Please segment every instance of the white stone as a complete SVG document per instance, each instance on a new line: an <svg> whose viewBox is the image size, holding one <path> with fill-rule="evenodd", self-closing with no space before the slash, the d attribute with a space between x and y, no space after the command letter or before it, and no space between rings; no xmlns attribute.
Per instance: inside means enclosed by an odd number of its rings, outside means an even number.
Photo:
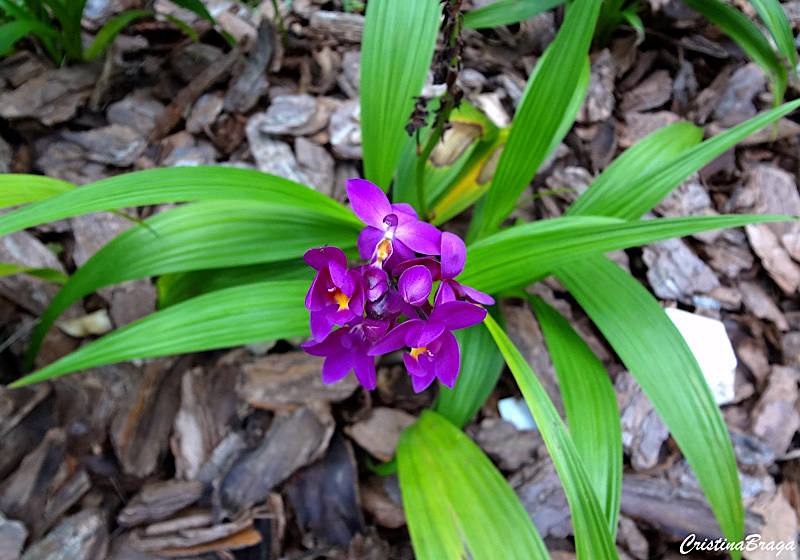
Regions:
<svg viewBox="0 0 800 560"><path fill-rule="evenodd" d="M716 320L673 308L669 308L665 310L667 314L683 336L696 359L718 405L729 403L734 399L734 383L737 360L729 338L722 322Z"/></svg>
<svg viewBox="0 0 800 560"><path fill-rule="evenodd" d="M512 397L508 397L500 400L498 403L498 409L502 419L511 423L519 430L537 429L535 421L524 399Z"/></svg>

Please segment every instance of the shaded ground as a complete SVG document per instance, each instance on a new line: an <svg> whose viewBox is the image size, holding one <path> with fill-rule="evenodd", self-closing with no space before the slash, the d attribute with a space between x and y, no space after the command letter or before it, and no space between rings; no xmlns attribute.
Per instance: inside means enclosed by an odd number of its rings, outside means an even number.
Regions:
<svg viewBox="0 0 800 560"><path fill-rule="evenodd" d="M399 361L382 363L376 392L366 393L351 378L330 387L320 384L320 360L298 352L295 340L276 344L109 366L17 391L0 391L0 558L38 559L151 558L412 558L396 477L378 477L365 468L366 458L390 459L400 431L434 400L435 389L415 396ZM54 69L32 46L0 63L0 172L42 173L81 184L139 168L220 163L256 168L304 183L344 201L344 179L361 174L357 94L362 16L341 11L341 2L294 0L286 16L288 43L270 25L272 2L265 0L255 12L225 0L209 2L222 26L247 45L230 51L218 33L186 11L176 14L199 30L203 42L193 44L166 22L132 24L101 63ZM732 394L721 407L735 443L750 531L768 540L796 540L800 507L800 451L797 383L800 379L800 225L787 222L707 233L613 254L615 260L642 280L664 304L722 320L739 358ZM651 2L644 14L648 37L638 46L634 33L621 29L609 47L592 53L592 84L576 125L533 183L529 194L563 188L581 189L621 151L652 131L684 118L715 134L772 105L762 72L733 43L677 2ZM626 462L618 545L621 558L678 558L677 545L688 532L715 538L718 529L694 478L665 428L619 361L556 280L548 279L533 289L565 314L604 362L614 380L622 416ZM654 210L661 217L740 212L800 214L797 185L800 124L783 118L776 142L764 130L723 155L686 182ZM506 374L467 431L506 474L556 558L573 558L568 507L540 437L498 418L497 400L518 394ZM562 12L557 10L505 29L465 33L466 45L461 84L468 98L499 125L509 124L529 72L554 33ZM71 272L131 223L118 215L100 214L60 221L1 238L0 261ZM88 341L93 333L126 324L154 310L157 293L149 280L104 289L70 309L45 342L39 362L46 363ZM31 276L0 277L2 326L1 383L15 380L31 325L58 289ZM504 304L510 334L558 404L557 383L536 319L519 301ZM559 216L577 193L561 193L526 203L517 212L526 219ZM138 1L94 2L88 29ZM784 4L796 32L800 26L800 2ZM160 12L174 10L169 3L155 2ZM748 556L774 559L774 552ZM140 218L160 210L146 207Z"/></svg>

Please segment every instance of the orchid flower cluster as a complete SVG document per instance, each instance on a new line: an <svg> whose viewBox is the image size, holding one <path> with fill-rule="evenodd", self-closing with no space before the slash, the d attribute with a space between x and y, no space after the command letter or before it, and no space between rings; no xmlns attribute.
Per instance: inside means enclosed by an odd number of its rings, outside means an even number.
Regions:
<svg viewBox="0 0 800 560"><path fill-rule="evenodd" d="M305 306L310 311L311 340L302 346L310 355L325 356L321 376L324 383L335 383L353 370L360 384L370 391L376 387L375 357L404 348L403 359L416 393L424 390L437 378L447 387L453 388L460 368L460 351L453 331L479 324L486 317L486 310L481 306L495 303L492 297L456 281L466 262L466 247L460 237L419 220L413 208L406 203L392 204L379 188L366 180L350 179L345 186L355 214L366 224L358 239L359 256L368 263L348 268L348 259L341 249L329 246L308 250L303 260L317 272L305 300ZM435 281L439 285L430 304Z"/></svg>

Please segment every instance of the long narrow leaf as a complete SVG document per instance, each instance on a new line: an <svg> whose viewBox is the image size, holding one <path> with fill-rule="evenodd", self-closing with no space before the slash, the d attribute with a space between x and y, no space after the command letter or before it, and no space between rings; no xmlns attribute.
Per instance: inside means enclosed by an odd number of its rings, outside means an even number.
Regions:
<svg viewBox="0 0 800 560"><path fill-rule="evenodd" d="M594 256L558 270L557 276L598 327L640 385L643 391L667 426L698 478L728 542L742 541L744 516L735 458L726 427L712 394L694 357L682 336L649 292L636 280L605 257Z"/></svg>
<svg viewBox="0 0 800 560"><path fill-rule="evenodd" d="M365 178L387 191L407 137L404 129L414 105L413 97L420 94L433 54L441 12L441 3L437 0L371 0L367 8L362 46L360 85L362 140Z"/></svg>
<svg viewBox="0 0 800 560"><path fill-rule="evenodd" d="M35 20L29 19L27 20L17 20L0 26L0 54L7 54L16 42L32 33L38 37L50 39L59 39L59 34L45 24Z"/></svg>
<svg viewBox="0 0 800 560"><path fill-rule="evenodd" d="M564 118L573 96L564 92L574 92L583 72L601 2L597 0L575 0L567 8L564 22L552 44L548 47L529 80L515 116L509 138L504 148L483 209L482 222L478 228L480 238L494 230L512 211L519 196L531 180L556 141L556 135L565 130Z"/></svg>
<svg viewBox="0 0 800 560"><path fill-rule="evenodd" d="M156 284L158 295L158 308L165 308L197 296L214 291L235 286L267 281L288 280L304 280L310 285L315 272L305 263L301 259L293 260L223 268L196 270L161 275Z"/></svg>
<svg viewBox="0 0 800 560"><path fill-rule="evenodd" d="M613 387L602 363L558 311L539 298L528 296L540 325L557 374L570 434L604 513L612 536L616 536L622 485L622 437L618 406Z"/></svg>
<svg viewBox="0 0 800 560"><path fill-rule="evenodd" d="M0 262L0 277L18 274L25 274L58 284L64 284L69 279L66 275L59 271L52 268L45 268L26 267L10 263Z"/></svg>
<svg viewBox="0 0 800 560"><path fill-rule="evenodd" d="M191 299L138 320L87 345L43 368L13 383L13 388L88 368L138 358L153 357L222 348L269 340L308 335L309 316L302 303L309 284L303 281L256 283L217 291Z"/></svg>
<svg viewBox="0 0 800 560"><path fill-rule="evenodd" d="M453 389L442 386L433 409L458 427L463 426L474 416L489 396L500 376L505 362L491 336L480 324L469 328L455 332L461 353L461 367L456 385ZM502 321L502 316L499 311L495 313Z"/></svg>
<svg viewBox="0 0 800 560"><path fill-rule="evenodd" d="M564 3L564 0L500 0L477 9L467 12L464 16L463 24L465 28L476 29L494 27L514 24L544 12Z"/></svg>
<svg viewBox="0 0 800 560"><path fill-rule="evenodd" d="M602 253L713 229L741 226L750 223L787 220L792 218L760 215L726 215L634 221L628 221L599 217L575 217L544 220L513 227L496 234L469 247L466 267L458 280L483 291L492 293L502 290L527 285L547 275L563 264L596 253Z"/></svg>
<svg viewBox="0 0 800 560"><path fill-rule="evenodd" d="M579 560L591 560L614 559L618 557L612 536L590 479L570 435L543 387L525 360L504 332L491 317L487 316L485 324L505 358L536 422L562 483L570 508L574 528L576 552Z"/></svg>
<svg viewBox="0 0 800 560"><path fill-rule="evenodd" d="M518 499L504 478L475 444L445 418L431 411L424 411L418 421L403 432L398 443L397 458L402 498L415 555L420 560L460 559L491 560L501 557L510 560L549 559L544 543Z"/></svg>
<svg viewBox="0 0 800 560"><path fill-rule="evenodd" d="M40 319L31 337L26 364L31 364L47 331L60 314L73 303L101 287L134 279L181 271L281 261L301 255L309 248L329 244L347 247L355 244L357 230L348 228L348 223L311 210L246 201L207 201L178 207L150 218L146 222L149 228L137 227L125 231L110 242L79 268L53 300Z"/></svg>
<svg viewBox="0 0 800 560"><path fill-rule="evenodd" d="M90 61L95 59L101 54L108 44L112 42L125 26L137 19L144 17L152 16L153 12L146 10L130 10L120 14L108 21L99 31L90 45L84 52L83 56L84 60Z"/></svg>
<svg viewBox="0 0 800 560"><path fill-rule="evenodd" d="M176 202L211 200L250 200L308 208L349 220L355 225L361 224L352 213L334 200L307 187L279 177L251 170L217 166L201 166L181 168L166 168L130 173L105 179L28 206L0 217L0 235L59 219L108 209ZM22 183L36 176L23 175L9 175L7 180L12 181L17 178Z"/></svg>
<svg viewBox="0 0 800 560"><path fill-rule="evenodd" d="M0 174L0 208L40 201L75 188L74 184L48 177L36 175L26 175Z"/></svg>
<svg viewBox="0 0 800 560"><path fill-rule="evenodd" d="M675 152L682 144L682 134L672 135L676 131L671 127L650 135L625 152L599 176L584 194L568 210L567 215L603 215L631 219L638 218L652 208L683 180L722 153L750 134L763 128L783 116L800 107L800 99L761 114L697 145L689 148L675 156ZM664 154L657 154L658 140L664 140ZM687 128L685 142L690 146L693 137Z"/></svg>
<svg viewBox="0 0 800 560"><path fill-rule="evenodd" d="M792 73L797 75L797 54L791 24L788 20L786 14L777 0L748 0L755 8L764 24L770 32L780 53L787 59L792 69Z"/></svg>
<svg viewBox="0 0 800 560"><path fill-rule="evenodd" d="M787 83L787 71L785 65L776 55L767 39L754 23L733 7L718 0L683 0L687 5L702 14L727 34L767 73L773 85L773 92L776 105L782 101Z"/></svg>

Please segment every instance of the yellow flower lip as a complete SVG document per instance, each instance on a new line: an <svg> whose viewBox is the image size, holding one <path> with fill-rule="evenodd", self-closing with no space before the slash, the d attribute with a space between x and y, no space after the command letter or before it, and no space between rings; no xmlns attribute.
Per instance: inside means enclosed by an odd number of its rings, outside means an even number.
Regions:
<svg viewBox="0 0 800 560"><path fill-rule="evenodd" d="M333 294L333 298L339 306L339 311L349 309L349 303L350 299L340 290L336 289Z"/></svg>
<svg viewBox="0 0 800 560"><path fill-rule="evenodd" d="M410 354L414 359L418 359L418 356L423 353L426 352L427 348L426 346L422 346L424 347L412 348L411 349Z"/></svg>

